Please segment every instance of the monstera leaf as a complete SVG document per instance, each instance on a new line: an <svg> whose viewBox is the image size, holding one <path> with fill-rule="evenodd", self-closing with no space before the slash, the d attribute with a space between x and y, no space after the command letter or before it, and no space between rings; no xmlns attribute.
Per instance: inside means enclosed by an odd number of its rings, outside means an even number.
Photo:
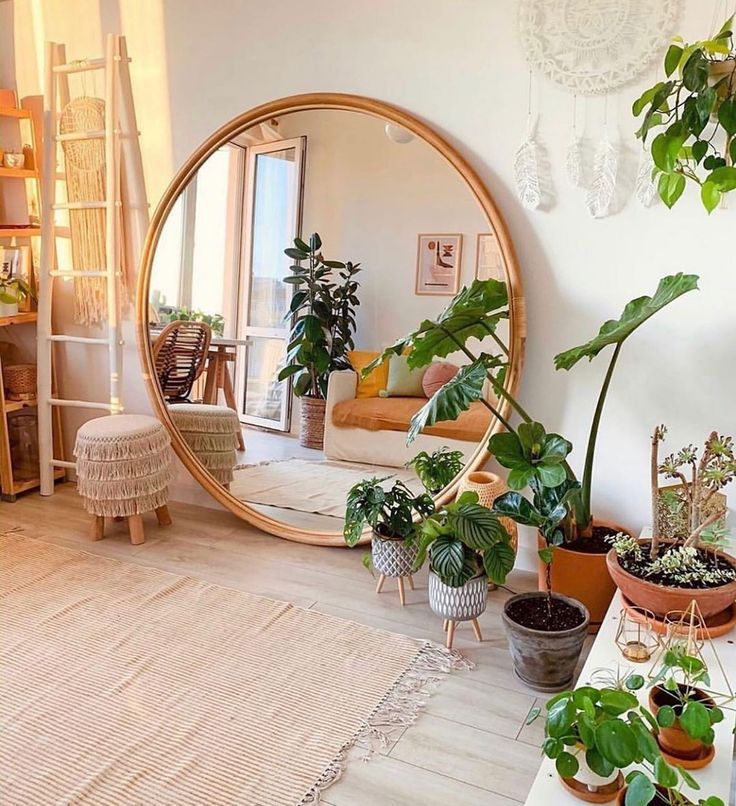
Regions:
<svg viewBox="0 0 736 806"><path fill-rule="evenodd" d="M470 405L483 396L483 388L486 377L486 362L480 359L461 368L453 378L442 386L412 418L407 438L407 444L412 442L424 428L433 425L439 421L456 420L461 413L469 409Z"/></svg>
<svg viewBox="0 0 736 806"><path fill-rule="evenodd" d="M576 347L556 355L554 361L557 369L570 369L580 360L585 357L591 360L608 345L619 345L650 317L683 294L697 288L698 276L679 273L661 279L653 296L643 296L628 302L619 320L609 320L602 325L597 336L585 344Z"/></svg>
<svg viewBox="0 0 736 806"><path fill-rule="evenodd" d="M417 330L398 340L383 351L380 356L363 369L363 378L393 355L408 353L407 362L410 368L418 368L426 365L436 358L443 358L457 351L472 338L482 340L495 331L500 321L508 318L508 296L505 284L497 280L474 280L471 285L463 288L435 320L424 320Z"/></svg>
<svg viewBox="0 0 736 806"><path fill-rule="evenodd" d="M543 487L557 487L567 478L567 471L564 464L567 456L572 449L572 444L556 433L547 434L541 422L520 423L516 432L506 432L495 434L490 438L488 448L502 466L510 470L507 482L511 490L519 490L533 482Z"/></svg>

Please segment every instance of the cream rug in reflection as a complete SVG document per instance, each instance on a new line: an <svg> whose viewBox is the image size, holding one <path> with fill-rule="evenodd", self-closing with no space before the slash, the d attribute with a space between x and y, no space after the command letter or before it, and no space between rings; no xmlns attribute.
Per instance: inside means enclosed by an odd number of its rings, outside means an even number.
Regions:
<svg viewBox="0 0 736 806"><path fill-rule="evenodd" d="M403 481L414 491L420 493L423 487L412 470L326 461L313 461L293 458L284 460L237 468L230 490L233 495L244 502L283 508L340 518L344 518L346 497L351 487L365 478L391 476L390 485L395 477Z"/></svg>

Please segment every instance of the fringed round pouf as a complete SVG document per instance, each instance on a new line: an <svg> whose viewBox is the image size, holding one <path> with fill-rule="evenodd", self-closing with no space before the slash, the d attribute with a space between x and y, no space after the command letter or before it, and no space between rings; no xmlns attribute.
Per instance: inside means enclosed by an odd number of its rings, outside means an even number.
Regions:
<svg viewBox="0 0 736 806"><path fill-rule="evenodd" d="M96 418L85 423L78 431L74 451L77 461L76 466L78 491L83 498L87 511L94 516L92 535L95 540L104 537L105 518L127 519L131 542L138 545L145 541L142 513L155 510L159 525L166 526L172 524L167 506L169 485L172 476L170 438L162 423L150 416L121 414Z"/></svg>
<svg viewBox="0 0 736 806"><path fill-rule="evenodd" d="M228 407L208 404L186 403L176 403L168 406L171 417L182 437L193 452L217 482L227 487L233 480L233 473L237 460L238 437L241 431L240 423L236 412Z"/></svg>

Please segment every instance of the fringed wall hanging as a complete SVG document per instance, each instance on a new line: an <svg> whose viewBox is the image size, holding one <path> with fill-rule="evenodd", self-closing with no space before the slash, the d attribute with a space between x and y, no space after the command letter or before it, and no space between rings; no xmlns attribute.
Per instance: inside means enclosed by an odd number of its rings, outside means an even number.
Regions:
<svg viewBox="0 0 736 806"><path fill-rule="evenodd" d="M104 202L106 171L104 138L62 141L66 176L67 198L69 202ZM103 272L106 265L106 232L104 207L68 210L73 267L76 271ZM64 108L61 114L59 129L61 135L105 130L105 100L84 94L71 100ZM74 278L75 301L74 319L78 324L89 325L104 321L107 317L106 282L105 277Z"/></svg>
<svg viewBox="0 0 736 806"><path fill-rule="evenodd" d="M654 59L658 59L669 38L678 15L681 0L568 0L564 3L554 0L519 0L519 24L522 47L530 67L561 87L574 94L572 138L565 152L564 167L568 181L574 186L584 189L586 206L593 217L604 217L614 209L620 150L605 131L595 150L591 171L586 169L582 137L577 118L577 97L604 96L638 77ZM637 197L643 202L649 190L642 179L640 194L637 182ZM522 148L534 143L533 138L528 137Z"/></svg>
<svg viewBox="0 0 736 806"><path fill-rule="evenodd" d="M532 74L530 70L529 77L527 118L525 138L517 150L514 157L514 177L518 196L524 208L530 210L535 210L541 206L543 198L542 180L540 174L540 150L535 138L535 126L532 111Z"/></svg>
<svg viewBox="0 0 736 806"><path fill-rule="evenodd" d="M653 178L654 162L648 149L643 148L640 159L635 185L635 192L637 199L642 206L649 207L653 202L657 195L657 189Z"/></svg>

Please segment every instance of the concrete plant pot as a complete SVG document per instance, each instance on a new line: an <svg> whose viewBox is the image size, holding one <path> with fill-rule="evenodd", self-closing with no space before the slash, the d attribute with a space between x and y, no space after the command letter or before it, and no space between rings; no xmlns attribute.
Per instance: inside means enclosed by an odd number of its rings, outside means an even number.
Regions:
<svg viewBox="0 0 736 806"><path fill-rule="evenodd" d="M467 581L462 587L451 587L445 583L430 569L428 585L430 607L434 613L445 619L455 622L464 621L471 621L478 618L486 610L488 591L487 578L485 574L481 574Z"/></svg>
<svg viewBox="0 0 736 806"><path fill-rule="evenodd" d="M386 577L398 578L411 576L418 553L418 546L416 542L409 544L404 538L385 537L374 530L371 545L371 556L374 569L380 574Z"/></svg>

